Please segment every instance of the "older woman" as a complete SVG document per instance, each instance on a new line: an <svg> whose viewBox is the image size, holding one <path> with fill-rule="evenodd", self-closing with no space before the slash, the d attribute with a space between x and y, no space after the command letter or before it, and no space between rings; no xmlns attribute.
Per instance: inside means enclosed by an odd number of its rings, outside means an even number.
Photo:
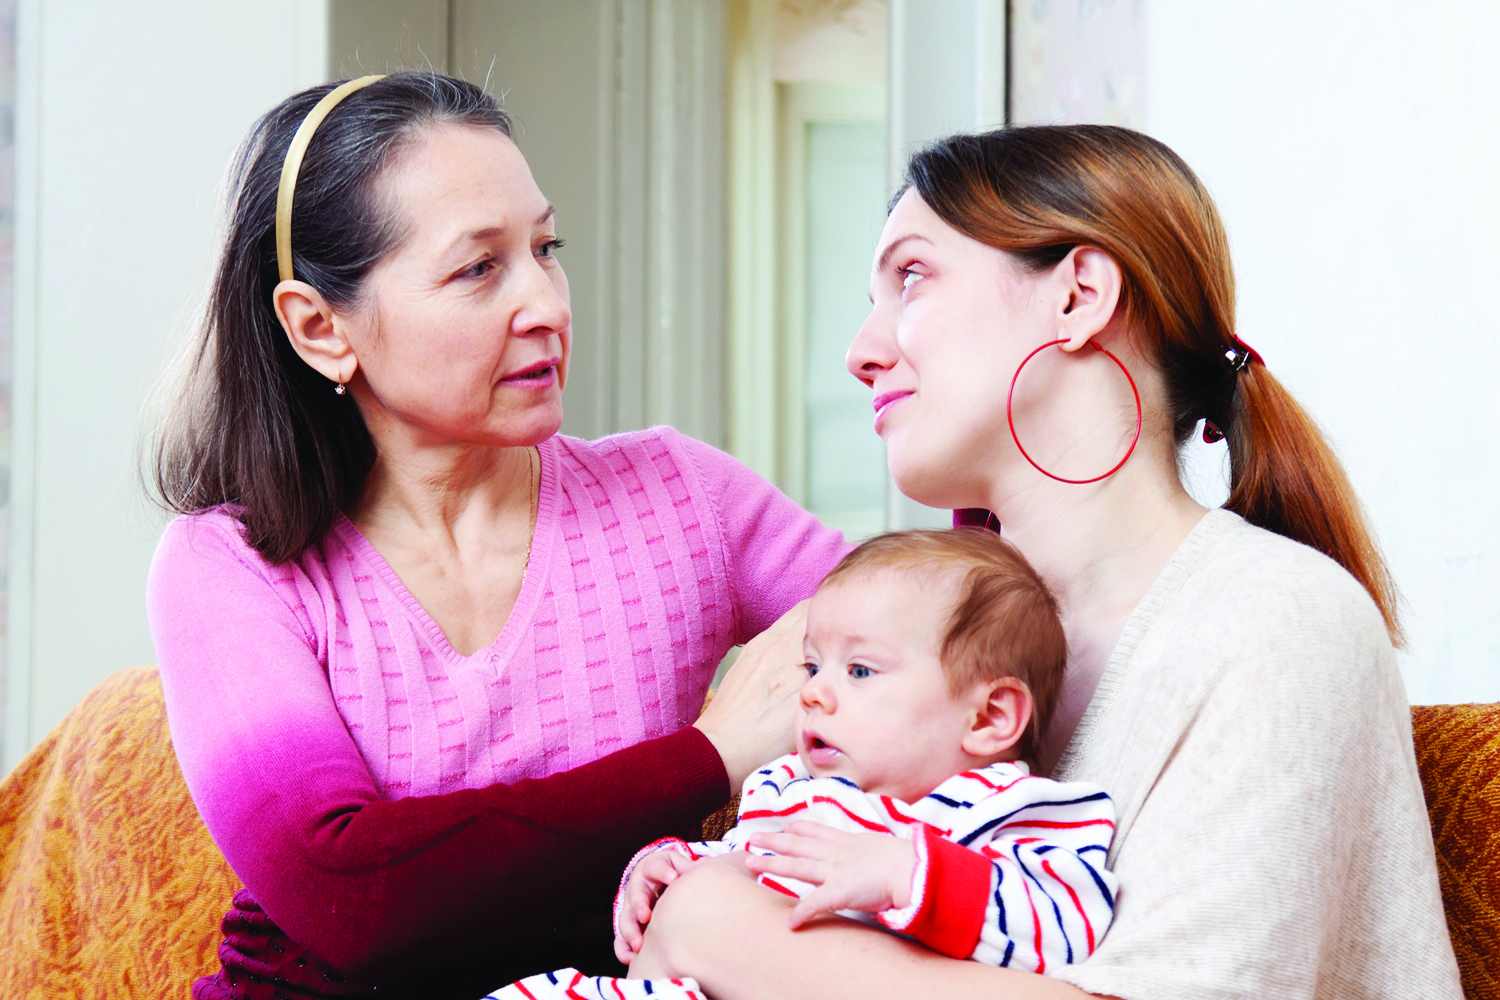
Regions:
<svg viewBox="0 0 1500 1000"><path fill-rule="evenodd" d="M1224 231L1207 193L1185 164L1162 144L1125 129L1082 126L1017 129L948 139L917 155L883 232L872 272L872 310L847 355L850 372L871 387L893 477L909 497L1000 528L1038 568L1060 601L1071 654L1059 710L1038 763L1055 778L1095 782L1112 793L1120 814L1110 859L1120 885L1113 925L1089 959L1039 975L960 962L840 918L789 932L789 903L724 862L699 862L661 897L632 976L693 976L717 1000L861 997L1122 998L1126 999L1460 997L1392 639L1399 635L1392 586L1342 470L1313 423L1235 332L1233 282ZM1182 488L1176 453L1201 423L1208 438L1228 437L1233 484L1225 510L1205 510ZM856 835L766 837L782 857L767 870L819 882L859 855ZM984 916L990 887L970 881L926 887L955 936Z"/></svg>
<svg viewBox="0 0 1500 1000"><path fill-rule="evenodd" d="M509 135L507 118L480 88L436 74L400 74L305 91L280 104L255 125L233 170L223 250L183 393L159 440L156 485L179 517L164 532L151 572L148 602L175 747L190 789L215 839L246 886L224 919L223 971L196 984L195 997L475 996L511 975L610 957L609 900L622 867L640 843L696 827L758 763L788 749L795 675L777 641L801 642L797 616L747 649L707 713L697 718L712 671L728 649L765 631L802 599L844 551L843 541L727 455L663 428L588 442L559 435L571 343L569 302L554 214Z"/></svg>

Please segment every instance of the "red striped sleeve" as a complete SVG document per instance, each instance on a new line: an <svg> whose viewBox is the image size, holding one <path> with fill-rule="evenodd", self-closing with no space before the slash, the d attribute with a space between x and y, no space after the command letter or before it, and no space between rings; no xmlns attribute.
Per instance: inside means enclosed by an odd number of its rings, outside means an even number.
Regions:
<svg viewBox="0 0 1500 1000"><path fill-rule="evenodd" d="M927 873L921 906L904 932L939 953L956 958L970 958L978 944L985 916L992 876L992 863L980 854L942 838L934 828L924 825L923 835L928 858Z"/></svg>

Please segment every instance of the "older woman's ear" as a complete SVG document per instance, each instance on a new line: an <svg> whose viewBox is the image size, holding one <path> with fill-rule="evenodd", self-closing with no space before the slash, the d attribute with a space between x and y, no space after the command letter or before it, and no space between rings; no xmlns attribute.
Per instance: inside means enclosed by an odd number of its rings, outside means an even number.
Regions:
<svg viewBox="0 0 1500 1000"><path fill-rule="evenodd" d="M332 381L342 385L350 380L358 366L358 360L327 300L314 288L306 282L291 279L280 281L273 291L273 305L277 316L293 348L303 361Z"/></svg>
<svg viewBox="0 0 1500 1000"><path fill-rule="evenodd" d="M1105 330L1114 318L1122 289L1122 274L1118 265L1109 255L1095 247L1082 244L1074 247L1054 269L1053 275L1057 282L1060 303L1057 338L1068 341L1061 348L1066 351L1075 351Z"/></svg>

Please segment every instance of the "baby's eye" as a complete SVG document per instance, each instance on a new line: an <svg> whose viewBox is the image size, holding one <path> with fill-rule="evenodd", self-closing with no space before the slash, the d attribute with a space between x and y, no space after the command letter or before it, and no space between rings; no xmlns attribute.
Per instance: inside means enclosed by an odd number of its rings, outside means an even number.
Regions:
<svg viewBox="0 0 1500 1000"><path fill-rule="evenodd" d="M809 678L817 674L820 668L818 664L808 662L803 664Z"/></svg>
<svg viewBox="0 0 1500 1000"><path fill-rule="evenodd" d="M860 664L851 664L848 670L849 676L855 679L863 679L873 675L873 671L868 666Z"/></svg>

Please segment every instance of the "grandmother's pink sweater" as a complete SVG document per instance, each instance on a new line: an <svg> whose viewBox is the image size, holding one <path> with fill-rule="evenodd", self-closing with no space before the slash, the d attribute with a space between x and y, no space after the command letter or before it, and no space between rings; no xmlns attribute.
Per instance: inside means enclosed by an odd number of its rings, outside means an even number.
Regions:
<svg viewBox="0 0 1500 1000"><path fill-rule="evenodd" d="M245 542L231 511L220 509L177 519L165 531L152 566L147 599L175 748L192 795L217 842L250 891L230 917L225 989L230 976L276 971L288 944L307 949L323 976L407 976L439 963L474 963L480 944L539 942L573 924L582 901L608 900L613 880L640 844L693 826L728 797L727 777L711 744L688 724L696 717L715 667L729 648L759 633L811 590L846 549L843 540L731 457L665 427L588 442L559 435L542 443L540 500L529 567L509 621L491 646L461 657L362 534L342 516L326 537L292 562L270 566ZM291 941L264 948L233 929L259 911Z"/></svg>

